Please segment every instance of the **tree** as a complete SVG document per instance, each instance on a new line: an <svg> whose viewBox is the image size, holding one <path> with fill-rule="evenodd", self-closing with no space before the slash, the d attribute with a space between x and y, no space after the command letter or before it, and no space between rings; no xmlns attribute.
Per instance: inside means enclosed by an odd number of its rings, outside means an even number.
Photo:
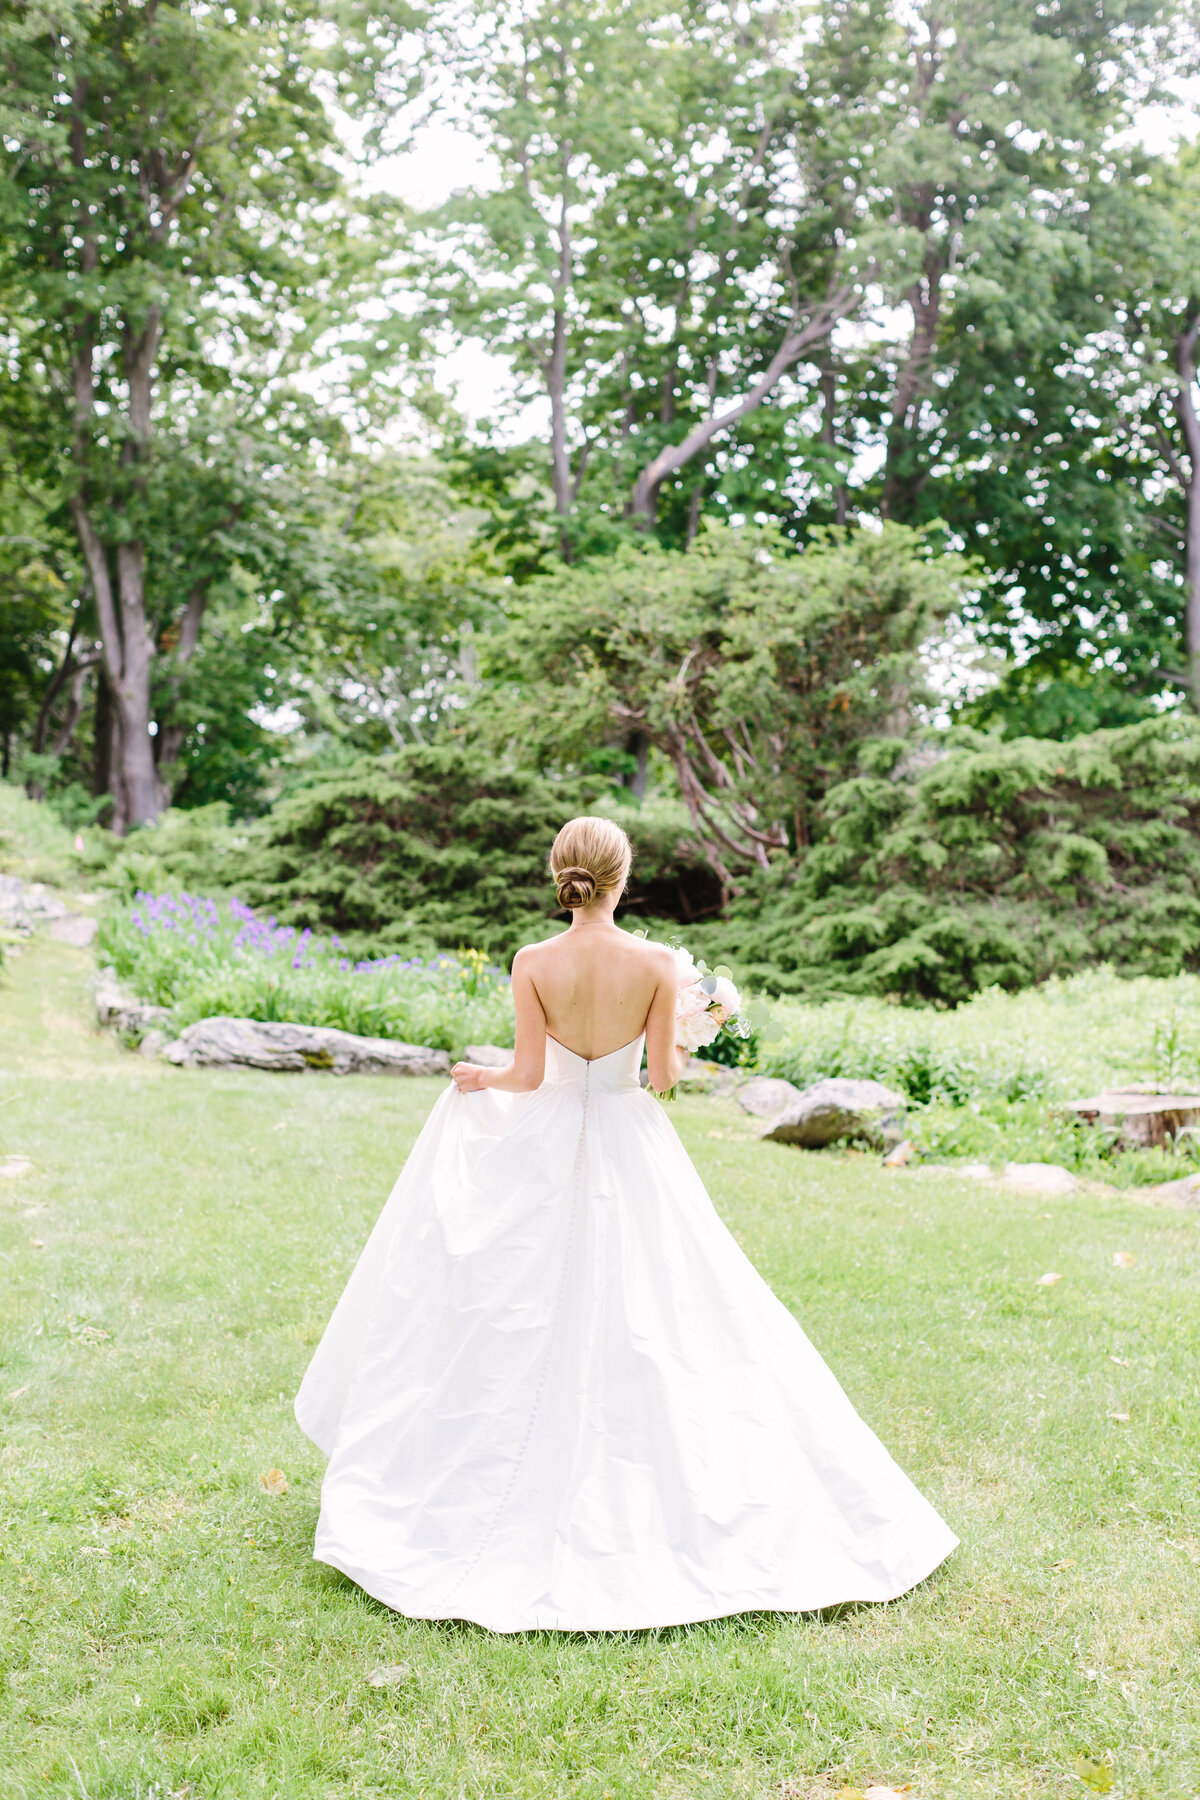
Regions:
<svg viewBox="0 0 1200 1800"><path fill-rule="evenodd" d="M654 523L663 542L687 543L704 511L777 518L793 534L846 519L856 507L911 523L943 516L979 446L980 402L993 390L1005 422L1029 400L1018 388L1026 355L1052 368L1103 324L1122 276L1111 250L1114 212L1128 230L1145 159L1117 142L1172 12L1154 0L1119 9L963 0L898 8L880 0L826 0L815 10L756 6L734 16L696 7L677 14L612 0L597 11L550 3L508 14L481 49L477 20L437 29L471 95L472 119L501 171L496 191L461 196L426 226L435 250L425 267L436 328L478 337L512 359L520 404L539 388L549 405L548 466L560 548L567 556L611 548L620 514ZM854 463L873 449L881 456L877 477Z"/></svg>
<svg viewBox="0 0 1200 1800"><path fill-rule="evenodd" d="M921 243L922 280L903 299L909 327L882 360L870 343L841 363L838 434L852 437L867 422L884 443L881 470L862 484L861 501L911 523L945 521L992 573L973 612L975 625L1010 660L1002 685L971 711L1013 730L1061 735L1125 723L1151 712L1177 658L1178 595L1166 564L1160 459L1146 454L1155 407L1142 356L1146 297L1173 262L1154 200L1173 163L1146 155L1131 131L1134 110L1163 73L1185 65L1189 47L1171 6L982 8L965 3L918 10L909 29L913 103L909 178L895 187Z"/></svg>
<svg viewBox="0 0 1200 1800"><path fill-rule="evenodd" d="M347 755L426 743L449 724L479 685L476 633L495 613L499 580L491 557L478 539L479 511L462 505L438 465L407 455L359 449L328 460L320 471L310 472L288 506L291 540L287 563L276 572L281 591L280 624L294 662L290 698L311 726L336 738Z"/></svg>
<svg viewBox="0 0 1200 1800"><path fill-rule="evenodd" d="M879 733L905 735L923 689L918 650L958 599L970 572L960 557L939 555L908 529L888 524L882 531L828 532L798 554L774 529L708 527L688 551L664 549L654 541L623 545L612 558L536 577L516 592L505 627L485 640L485 668L495 686L476 709L488 732L548 764L585 757L590 747L616 734L642 733L669 763L711 864L731 888L742 870L768 867L773 855L807 848L812 809L828 786L852 773L861 741Z"/></svg>
<svg viewBox="0 0 1200 1800"><path fill-rule="evenodd" d="M169 595L155 590L156 529L169 541L179 518L163 519L161 492L186 485L186 475L163 466L180 443L158 429L168 401L230 383L240 360L266 377L333 318L344 299L347 269L337 267L349 220L321 215L339 194L333 132L316 75L349 103L384 78L406 12L338 13L342 34L335 58L319 54L320 2L198 9L174 0L132 7L119 0L34 7L29 0L11 0L0 15L0 50L5 72L0 169L0 304L22 386L42 385L54 429L43 451L48 486L61 484L77 534L97 621L115 733L112 778L116 829L155 819L167 796L151 742L153 671L165 628L185 661L205 603L193 580Z"/></svg>
<svg viewBox="0 0 1200 1800"><path fill-rule="evenodd" d="M860 305L855 245L846 239L860 197L844 182L844 154L871 112L877 63L860 56L861 81L848 68L834 107L819 83L797 95L795 60L802 19L791 6L736 17L693 4L673 16L644 3L608 0L599 9L549 2L504 13L481 58L476 20L433 28L474 88L473 115L502 171L497 192L463 197L425 225L437 248L423 275L435 302L424 322L478 337L511 356L517 375L540 388L549 406L549 472L562 552L569 556L587 533L575 523L587 484L592 512L654 519L660 491L786 384L797 364L826 344L837 322ZM859 38L881 29L875 7L853 8Z"/></svg>
<svg viewBox="0 0 1200 1800"><path fill-rule="evenodd" d="M1186 146L1175 163L1157 171L1142 193L1144 251L1130 271L1129 292L1115 320L1122 355L1103 368L1113 422L1112 436L1148 515L1149 569L1167 641L1159 667L1167 680L1184 693L1193 709L1200 713L1200 390L1197 345L1200 335L1200 148Z"/></svg>

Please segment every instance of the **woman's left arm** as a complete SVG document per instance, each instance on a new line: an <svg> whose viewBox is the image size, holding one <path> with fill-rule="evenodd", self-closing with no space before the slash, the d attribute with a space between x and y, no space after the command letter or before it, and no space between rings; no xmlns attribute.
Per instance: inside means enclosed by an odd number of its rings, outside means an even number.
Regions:
<svg viewBox="0 0 1200 1800"><path fill-rule="evenodd" d="M455 1065L450 1074L461 1092L468 1093L488 1088L511 1092L529 1092L539 1087L544 1079L546 1047L546 1019L532 979L529 951L528 947L517 952L512 968L512 988L515 1016L515 1044L512 1063L504 1068L488 1068L464 1062Z"/></svg>

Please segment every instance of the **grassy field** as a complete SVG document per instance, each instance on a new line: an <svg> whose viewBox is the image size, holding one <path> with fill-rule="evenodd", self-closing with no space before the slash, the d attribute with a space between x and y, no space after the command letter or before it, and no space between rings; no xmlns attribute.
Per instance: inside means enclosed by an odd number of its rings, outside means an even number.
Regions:
<svg viewBox="0 0 1200 1800"><path fill-rule="evenodd" d="M10 963L0 984L0 1152L31 1158L31 1171L0 1183L4 1288L0 1532L1 1793L8 1800L380 1796L609 1797L823 1796L880 1777L922 1799L963 1795L1085 1795L1075 1758L1111 1756L1115 1794L1161 1799L1200 1794L1200 1219L1098 1188L1050 1201L928 1174L884 1173L871 1156L811 1155L756 1143L731 1102L685 1098L674 1116L726 1219L896 1454L955 1526L964 1547L932 1581L900 1602L819 1617L762 1616L628 1637L493 1639L474 1627L406 1623L309 1558L322 1468L291 1419L290 1398L338 1290L437 1087L421 1082L181 1071L123 1052L90 1029L84 954L40 940ZM372 1670L401 1665L398 1685L371 1687ZM283 1470L287 1493L263 1492L260 1475Z"/></svg>

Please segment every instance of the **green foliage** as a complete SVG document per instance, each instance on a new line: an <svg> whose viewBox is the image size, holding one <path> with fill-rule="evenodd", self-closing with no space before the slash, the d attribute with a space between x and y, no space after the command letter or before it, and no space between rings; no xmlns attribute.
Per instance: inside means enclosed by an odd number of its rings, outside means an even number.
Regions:
<svg viewBox="0 0 1200 1800"><path fill-rule="evenodd" d="M46 805L33 801L14 782L0 781L0 870L27 880L66 886L76 872L77 862L72 846L72 837L60 818Z"/></svg>
<svg viewBox="0 0 1200 1800"><path fill-rule="evenodd" d="M217 901L183 892L155 894L141 891L108 909L97 938L97 953L142 999L171 1009L175 1028L215 1015L336 1027L353 1033L427 1045L460 1054L469 1042L513 1043L512 1008L508 976L481 953L468 950L446 957L419 945L415 954L353 959L338 938L322 939L269 919L257 919L237 899Z"/></svg>
<svg viewBox="0 0 1200 1800"><path fill-rule="evenodd" d="M229 806L222 801L190 809L171 809L155 826L140 828L122 840L101 829L83 830L77 860L89 883L129 899L136 890L181 889L216 894L236 884L237 873L261 826L231 824Z"/></svg>
<svg viewBox="0 0 1200 1800"><path fill-rule="evenodd" d="M468 1044L489 1043L512 1047L513 1017L507 978L502 971L467 952L454 957L433 955L423 962L418 958L384 967L341 970L328 961L309 969L274 968L249 962L210 970L181 986L172 1011L180 1029L199 1019L217 1015L335 1027L352 1033L438 1048L460 1057Z"/></svg>
<svg viewBox="0 0 1200 1800"><path fill-rule="evenodd" d="M1110 1134L1078 1123L1062 1105L1104 1088L1200 1081L1200 1039L1190 1024L1200 1011L1200 976L1120 978L1108 967L1058 979L1010 995L995 987L951 1010L904 1008L866 997L817 1003L777 1000L770 1007L777 1040L762 1047L758 1070L806 1085L829 1075L881 1080L904 1093L909 1101L907 1133L924 1159L989 1163L995 1170L1008 1160L1058 1163L1085 1176L1120 1186L1170 1181L1193 1171L1200 1161L1200 1145L1187 1133L1166 1150L1116 1150Z"/></svg>
<svg viewBox="0 0 1200 1800"><path fill-rule="evenodd" d="M499 766L481 751L446 744L410 748L386 758L367 759L314 781L281 802L228 873L244 899L293 923L358 934L384 945L431 942L449 950L467 943L508 958L521 943L556 930L547 859L554 834L575 813L601 809L620 819L635 844L634 876L625 910L682 915L716 907L720 893L678 806L621 807L601 783L555 780Z"/></svg>
<svg viewBox="0 0 1200 1800"><path fill-rule="evenodd" d="M513 596L507 626L487 639L484 666L494 685L477 710L492 736L502 742L513 736L545 765L569 756L579 764L596 745L636 732L645 736L671 768L711 862L722 874L767 863L768 851L806 843L808 809L827 787L852 772L862 738L889 727L922 692L917 649L953 605L970 571L961 557L934 554L931 545L904 527L887 525L880 531L828 531L799 553L773 529L708 527L689 551L665 550L655 540L620 547L613 557L535 578Z"/></svg>
<svg viewBox="0 0 1200 1800"><path fill-rule="evenodd" d="M820 840L802 861L778 865L747 888L720 929L719 948L759 985L780 992L878 994L904 1000L955 1004L994 984L1011 990L1105 961L1122 971L1167 975L1200 966L1200 724L1183 716L1166 716L1126 728L1078 737L1063 746L1026 738L1006 743L969 734L954 736L923 768L893 741L864 750L864 770L827 794ZM719 946L716 928L702 925L693 933L697 950Z"/></svg>

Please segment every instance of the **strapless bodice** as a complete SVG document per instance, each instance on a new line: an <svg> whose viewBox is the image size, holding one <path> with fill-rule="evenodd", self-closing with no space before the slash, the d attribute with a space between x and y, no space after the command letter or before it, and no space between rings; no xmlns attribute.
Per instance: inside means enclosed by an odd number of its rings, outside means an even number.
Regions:
<svg viewBox="0 0 1200 1800"><path fill-rule="evenodd" d="M544 1085L559 1086L585 1086L590 1093L638 1089L644 1039L644 1032L629 1043L599 1058L586 1059L547 1035Z"/></svg>

